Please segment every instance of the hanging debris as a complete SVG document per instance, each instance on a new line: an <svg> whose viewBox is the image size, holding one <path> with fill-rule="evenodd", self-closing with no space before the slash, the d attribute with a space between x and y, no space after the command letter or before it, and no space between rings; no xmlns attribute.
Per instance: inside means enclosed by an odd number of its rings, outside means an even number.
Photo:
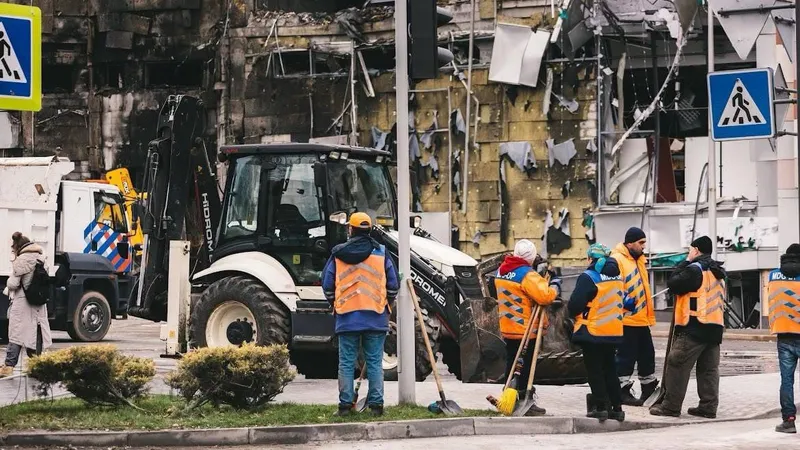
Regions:
<svg viewBox="0 0 800 450"><path fill-rule="evenodd" d="M558 254L572 246L569 225L569 212L567 208L562 208L559 212L558 221L547 229L546 234L546 246L548 254ZM552 214L548 210L548 216L546 221L553 222Z"/></svg>
<svg viewBox="0 0 800 450"><path fill-rule="evenodd" d="M549 159L550 167L554 167L556 160L563 166L568 166L570 161L577 155L577 152L574 143L574 138L568 140L554 146L554 139L545 140L549 151Z"/></svg>
<svg viewBox="0 0 800 450"><path fill-rule="evenodd" d="M460 109L457 109L452 112L450 120L450 126L452 131L454 135L459 135L465 136L466 132L466 123Z"/></svg>
<svg viewBox="0 0 800 450"><path fill-rule="evenodd" d="M567 180L562 186L562 196L564 199L568 198L570 193L572 189L571 185L571 181Z"/></svg>
<svg viewBox="0 0 800 450"><path fill-rule="evenodd" d="M356 41L357 43L362 44L366 43L362 33L362 29L364 20L359 9L355 7L351 7L337 12L334 17L334 19L347 36Z"/></svg>
<svg viewBox="0 0 800 450"><path fill-rule="evenodd" d="M509 142L501 143L499 147L500 162L501 168L501 180L505 181L505 170L503 166L506 160L510 160L516 167L524 172L530 177L537 169L537 163L533 154L530 142L522 141L524 142Z"/></svg>

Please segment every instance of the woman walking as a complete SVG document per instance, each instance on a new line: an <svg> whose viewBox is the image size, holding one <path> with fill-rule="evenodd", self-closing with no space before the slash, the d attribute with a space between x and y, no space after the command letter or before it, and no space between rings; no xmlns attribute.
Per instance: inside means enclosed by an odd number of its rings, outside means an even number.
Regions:
<svg viewBox="0 0 800 450"><path fill-rule="evenodd" d="M616 346L622 341L623 331L622 317L623 313L623 284L617 263L610 255L610 249L598 243L591 245L588 251L589 266L579 277L568 304L568 310L571 317L575 317L574 331L572 341L582 347L584 363L587 371L591 394L587 394L587 417L596 418L602 422L610 418L623 422L625 415L621 407L621 391L617 376L615 356Z"/></svg>
<svg viewBox="0 0 800 450"><path fill-rule="evenodd" d="M12 266L12 274L8 279L5 294L9 297L10 303L8 312L9 326L9 343L6 354L5 364L0 370L0 378L11 376L14 368L18 364L21 351L25 347L28 358L37 355L52 344L51 336L46 305L36 306L32 305L27 301L24 290L28 288L32 282L34 269L39 261L44 263L43 248L37 244L33 243L19 232L15 232L12 236L12 251L15 256Z"/></svg>

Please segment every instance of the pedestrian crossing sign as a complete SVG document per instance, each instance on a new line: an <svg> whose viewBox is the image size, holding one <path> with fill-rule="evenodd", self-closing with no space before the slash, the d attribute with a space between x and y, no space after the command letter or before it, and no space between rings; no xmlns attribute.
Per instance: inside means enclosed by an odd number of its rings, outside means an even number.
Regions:
<svg viewBox="0 0 800 450"><path fill-rule="evenodd" d="M41 107L41 12L40 8L26 5L17 5L5 3L0 3L0 110L25 111L39 111Z"/></svg>
<svg viewBox="0 0 800 450"><path fill-rule="evenodd" d="M711 136L714 141L723 141L768 138L775 137L775 125L773 73L771 68L749 69L713 72L708 74L709 108L711 127Z"/></svg>

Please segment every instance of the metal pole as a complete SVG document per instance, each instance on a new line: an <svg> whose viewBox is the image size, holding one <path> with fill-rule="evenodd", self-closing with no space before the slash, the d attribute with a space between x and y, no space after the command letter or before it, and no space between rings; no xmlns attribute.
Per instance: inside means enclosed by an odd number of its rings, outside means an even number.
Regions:
<svg viewBox="0 0 800 450"><path fill-rule="evenodd" d="M709 129L708 144L708 234L713 243L712 248L712 258L717 258L717 205L716 176L717 172L716 161L716 147L715 143L711 137L712 119L710 105L708 111L708 125ZM715 57L714 44L714 13L709 6L708 11L708 73L714 72L714 61Z"/></svg>
<svg viewBox="0 0 800 450"><path fill-rule="evenodd" d="M410 185L409 165L408 80L408 30L407 1L395 2L396 89L397 131L398 231L399 235L398 248L399 270L404 277L410 277L410 213L409 207ZM397 332L398 346L398 384L400 404L415 404L415 369L414 314L408 290L407 283L401 282L397 305L398 328Z"/></svg>
<svg viewBox="0 0 800 450"><path fill-rule="evenodd" d="M468 56L469 60L468 63L466 103L466 115L465 119L466 127L465 147L463 173L463 194L462 213L466 214L467 209L468 191L469 165L470 143L470 129L471 99L472 89L473 67L474 28L475 26L475 0L471 0L470 5L471 12L470 29Z"/></svg>

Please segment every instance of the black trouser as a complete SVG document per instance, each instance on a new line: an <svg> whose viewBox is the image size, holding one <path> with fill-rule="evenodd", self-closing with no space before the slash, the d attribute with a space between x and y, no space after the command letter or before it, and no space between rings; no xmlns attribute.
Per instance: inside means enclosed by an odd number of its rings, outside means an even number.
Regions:
<svg viewBox="0 0 800 450"><path fill-rule="evenodd" d="M533 352L533 348L535 344L535 339L530 341L524 355L522 355L524 362L519 381L520 385L515 388L521 393L526 391L528 378L532 364ZM506 379L510 373L514 371L516 353L523 340L510 339L505 338L507 353L507 364ZM535 388L532 389L535 393Z"/></svg>
<svg viewBox="0 0 800 450"><path fill-rule="evenodd" d="M642 384L647 384L656 380L654 375L655 371L655 352L650 328L647 326L636 327L632 326L624 326L624 330L623 343L618 347L617 360L617 369L620 384L624 386L632 383L631 378L634 372L634 368L638 363L638 376Z"/></svg>
<svg viewBox="0 0 800 450"><path fill-rule="evenodd" d="M675 336L668 356L666 378L663 382L666 390L666 394L663 403L663 409L680 413L687 389L692 367L696 365L696 378L698 395L700 399L698 407L704 412L716 414L718 405L720 348L719 344L698 341L686 333L680 333Z"/></svg>
<svg viewBox="0 0 800 450"><path fill-rule="evenodd" d="M5 366L10 367L16 367L19 361L19 357L23 346L13 343L9 343L6 351ZM26 353L29 358L39 355L42 351L43 341L41 330L41 326L37 326L37 330L36 349L26 349Z"/></svg>
<svg viewBox="0 0 800 450"><path fill-rule="evenodd" d="M585 343L579 343L583 350L583 359L586 369L588 377L588 381L592 392L593 403L597 406L598 410L608 410L612 407L621 407L621 389L617 377L617 371L615 355L616 351L615 345L611 344Z"/></svg>

